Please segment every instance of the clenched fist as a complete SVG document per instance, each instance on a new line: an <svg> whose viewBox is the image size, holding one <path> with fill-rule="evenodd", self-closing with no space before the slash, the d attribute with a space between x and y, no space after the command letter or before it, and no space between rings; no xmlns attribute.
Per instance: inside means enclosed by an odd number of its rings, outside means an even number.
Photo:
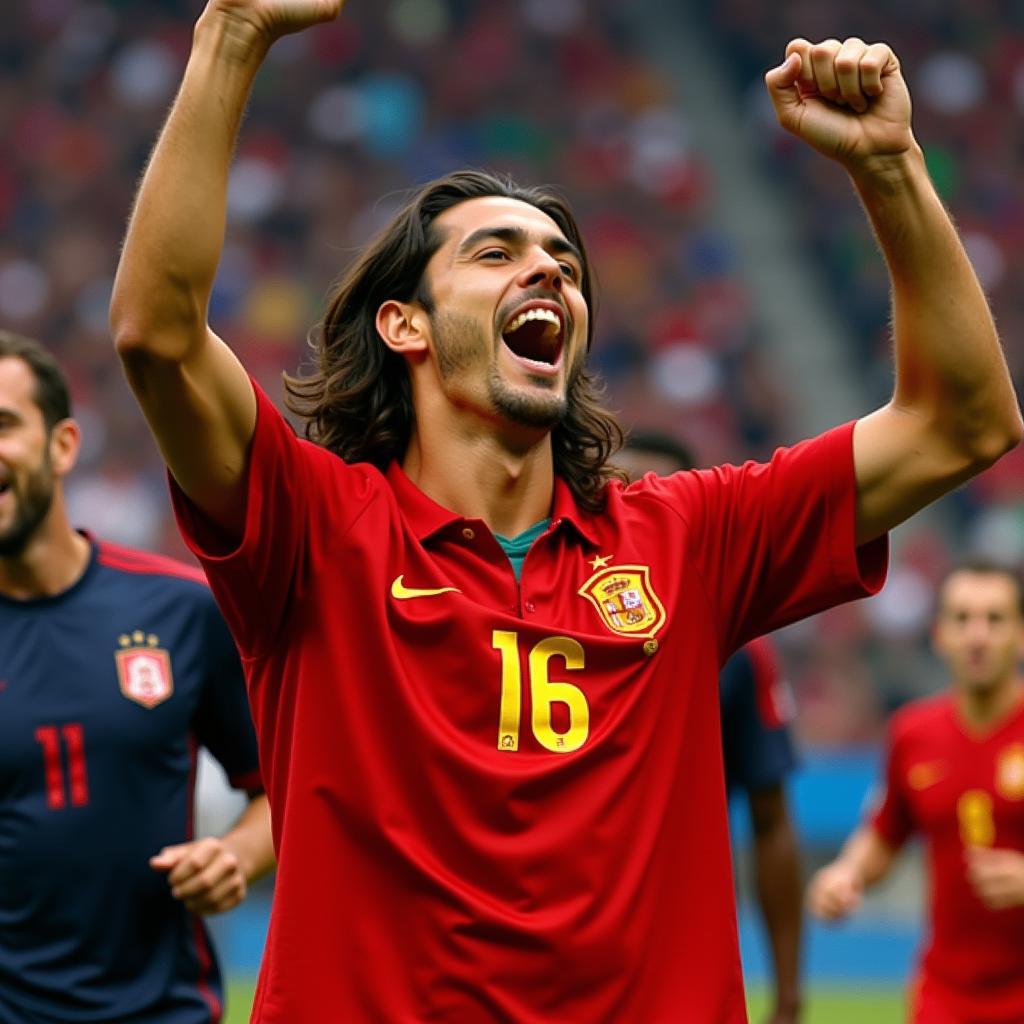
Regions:
<svg viewBox="0 0 1024 1024"><path fill-rule="evenodd" d="M892 50L884 43L868 44L854 37L842 41L832 39L813 44L802 38L789 42L784 63L766 73L765 81L781 126L852 171L878 157L897 157L913 148L910 96L900 70L900 64Z"/></svg>
<svg viewBox="0 0 1024 1024"><path fill-rule="evenodd" d="M166 873L172 896L183 903L190 912L202 914L220 913L231 909L241 902L247 891L247 881L237 856L222 839L211 837L166 847L148 861L153 869Z"/></svg>

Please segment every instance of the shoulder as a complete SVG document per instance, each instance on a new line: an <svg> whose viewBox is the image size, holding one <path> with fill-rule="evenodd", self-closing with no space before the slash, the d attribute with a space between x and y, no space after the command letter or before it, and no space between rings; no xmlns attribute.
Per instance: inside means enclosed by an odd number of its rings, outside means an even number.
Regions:
<svg viewBox="0 0 1024 1024"><path fill-rule="evenodd" d="M96 564L111 576L129 583L135 581L141 584L157 584L185 592L208 593L209 589L205 575L201 569L163 555L130 548L100 540L97 544Z"/></svg>
<svg viewBox="0 0 1024 1024"><path fill-rule="evenodd" d="M942 693L914 700L900 707L891 717L889 724L889 735L893 742L915 737L931 735L937 727L941 727L952 719L953 709L952 701L948 693Z"/></svg>

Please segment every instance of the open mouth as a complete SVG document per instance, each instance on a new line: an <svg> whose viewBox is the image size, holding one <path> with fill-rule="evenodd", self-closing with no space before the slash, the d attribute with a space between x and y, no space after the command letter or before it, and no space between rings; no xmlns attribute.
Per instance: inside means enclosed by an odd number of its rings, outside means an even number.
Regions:
<svg viewBox="0 0 1024 1024"><path fill-rule="evenodd" d="M534 306L518 313L509 321L502 332L503 341L512 354L521 360L543 368L552 369L559 365L563 348L565 328L562 314L551 308Z"/></svg>

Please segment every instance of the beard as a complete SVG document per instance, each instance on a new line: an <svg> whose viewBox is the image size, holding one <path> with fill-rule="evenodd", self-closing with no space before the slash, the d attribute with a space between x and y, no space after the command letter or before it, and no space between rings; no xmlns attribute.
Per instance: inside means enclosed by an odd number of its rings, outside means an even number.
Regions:
<svg viewBox="0 0 1024 1024"><path fill-rule="evenodd" d="M15 497L15 508L12 521L6 529L0 529L0 557L14 557L22 553L49 512L54 496L54 477L47 453L38 468L32 471L19 494L12 480L10 487Z"/></svg>
<svg viewBox="0 0 1024 1024"><path fill-rule="evenodd" d="M486 393L492 407L502 418L521 426L550 429L564 421L569 411L569 396L582 366L582 356L576 357L568 372L564 394L553 390L557 383L546 376L530 376L531 389L513 387L502 375L497 360L494 340L477 321L469 317L450 314L432 314L430 318L441 380L446 389L459 375L485 372L482 365L486 356L490 356L489 367L486 371Z"/></svg>

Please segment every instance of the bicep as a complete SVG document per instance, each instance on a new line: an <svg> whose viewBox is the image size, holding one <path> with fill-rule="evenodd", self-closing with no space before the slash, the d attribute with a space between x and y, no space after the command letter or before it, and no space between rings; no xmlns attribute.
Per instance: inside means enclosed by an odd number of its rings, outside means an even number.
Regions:
<svg viewBox="0 0 1024 1024"><path fill-rule="evenodd" d="M856 538L858 544L864 544L882 535L970 477L977 469L967 459L944 442L942 433L932 429L926 416L890 404L857 421L853 434L853 453L857 490L856 515Z"/></svg>
<svg viewBox="0 0 1024 1024"><path fill-rule="evenodd" d="M188 358L180 361L164 359L147 351L128 351L123 357L125 373L167 465L182 491L211 521L233 537L242 532L245 510L245 475L249 448L256 424L256 397L247 372L229 347L207 327L207 337L195 345Z"/></svg>

